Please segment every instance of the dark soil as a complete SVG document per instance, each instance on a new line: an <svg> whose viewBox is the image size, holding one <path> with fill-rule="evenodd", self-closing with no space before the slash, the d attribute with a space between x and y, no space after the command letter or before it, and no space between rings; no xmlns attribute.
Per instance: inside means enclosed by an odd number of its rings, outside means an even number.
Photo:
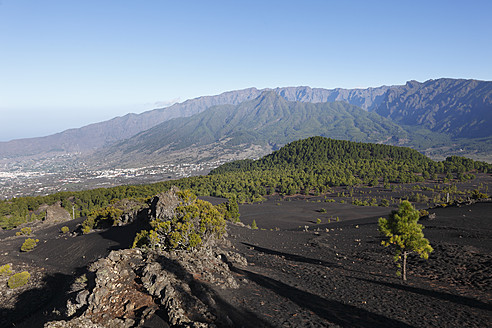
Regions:
<svg viewBox="0 0 492 328"><path fill-rule="evenodd" d="M235 251L244 255L249 263L248 268L231 267L242 286L236 290L216 290L222 309L233 309L238 313L252 313L258 320L248 321L244 315L230 315L235 327L257 327L260 321L264 327L488 327L492 321L492 202L478 203L467 206L430 209L429 213L435 213L435 219L425 218L420 222L426 226L424 232L434 249L427 262L413 255L409 259L408 281L405 283L395 275L396 268L389 250L381 246L377 226L377 218L388 215L393 208L360 206L324 202L322 198L305 199L293 197L289 201L274 197L263 203L240 206L241 221L250 225L254 219L260 229L254 230L235 225L229 225L229 238ZM0 265L11 262L15 271L29 270L33 277L28 285L15 291L8 290L6 284L0 289L0 327L40 327L57 316L56 309L64 301L70 284L84 272L87 264L108 254L109 250L129 247L140 227L137 223L77 237L60 233L60 228L66 224L72 231L78 222L74 221L33 229L40 243L32 252L22 253L18 250L26 237L15 237L14 232L0 231ZM147 326L158 326L164 324L157 318Z"/></svg>
<svg viewBox="0 0 492 328"><path fill-rule="evenodd" d="M235 305L259 314L275 327L323 327L330 326L359 327L489 327L492 317L492 224L492 203L481 203L463 207L452 207L430 210L437 215L435 219L423 219L422 223L426 226L425 233L435 250L427 261L414 256L409 259L408 281L405 283L395 275L396 268L390 252L381 246L377 228L377 217L349 219L341 215L339 221L326 224L311 224L306 232L303 226L309 224L308 214L310 210L308 205L298 223L303 227L295 229L296 223L294 219L283 226L268 209L268 204L241 206L242 220L246 222L255 219L259 227L279 227L280 231L270 230L248 230L237 227L230 227L231 240L240 252L246 255L250 265L248 270L236 270L248 283L243 286L240 293L234 291L230 296ZM279 217L290 215L293 201L287 206L276 204ZM333 204L326 207L328 215L343 212L342 204ZM260 221L258 213L264 205L268 214ZM358 217L347 208L349 216ZM356 211L361 209L352 206L351 210Z"/></svg>

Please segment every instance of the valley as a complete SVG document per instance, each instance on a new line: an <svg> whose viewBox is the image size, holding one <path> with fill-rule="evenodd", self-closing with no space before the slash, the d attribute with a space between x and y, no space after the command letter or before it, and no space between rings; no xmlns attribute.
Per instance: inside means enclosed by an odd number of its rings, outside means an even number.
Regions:
<svg viewBox="0 0 492 328"><path fill-rule="evenodd" d="M394 1L390 3L359 1L153 1L0 1L0 328L422 328L433 327L480 328L492 326L492 51L490 17L492 1Z"/></svg>
<svg viewBox="0 0 492 328"><path fill-rule="evenodd" d="M194 99L167 108L123 117L43 138L0 143L0 240L2 244L0 283L9 287L0 291L2 326L9 327L227 327L308 327L349 326L368 327L485 326L490 318L490 222L492 175L489 117L491 83L482 81L443 79L367 90L330 90L305 88L249 89ZM410 254L409 281L403 282L396 276L392 253L380 243L385 240L378 231L378 218L391 218L406 203L425 226L425 235L434 249L427 261Z"/></svg>
<svg viewBox="0 0 492 328"><path fill-rule="evenodd" d="M76 191L130 184L142 184L182 178L199 175L206 174L212 169L224 163L225 160L221 161L190 163L182 162L178 164L173 163L150 166L130 168L102 169L80 169L86 165L75 157L68 160L62 165L58 158L50 158L43 160L36 160L34 165L31 161L23 161L7 164L0 168L0 199L7 199L25 196L43 196L64 191Z"/></svg>

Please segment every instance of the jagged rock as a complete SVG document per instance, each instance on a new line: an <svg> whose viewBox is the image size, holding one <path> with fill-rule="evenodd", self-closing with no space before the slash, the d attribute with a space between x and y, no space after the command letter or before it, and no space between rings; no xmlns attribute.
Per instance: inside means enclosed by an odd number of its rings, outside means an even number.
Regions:
<svg viewBox="0 0 492 328"><path fill-rule="evenodd" d="M79 317L81 318L76 318L72 320L68 321L63 320L59 321L55 321L49 322L44 325L45 328L98 328L102 327L94 323L89 319L84 317Z"/></svg>
<svg viewBox="0 0 492 328"><path fill-rule="evenodd" d="M232 263L241 266L247 265L245 258L233 252L221 249L224 248L230 249L231 245L225 240L216 240L211 237L205 248L173 251L130 249L113 251L106 257L94 262L88 267L87 284L67 302L65 313L69 316L82 313L79 317L66 322L67 327L75 322L92 327L88 323L103 327L139 327L159 309L164 311L170 327L215 327L215 324L229 325L227 315L218 313L214 288L239 288L238 283L232 274L229 267ZM175 187L169 191L155 196L151 201L148 209L138 209L152 219L165 219L173 216L176 208L183 200L177 195ZM45 327L59 327L58 323L50 323Z"/></svg>
<svg viewBox="0 0 492 328"><path fill-rule="evenodd" d="M89 276L93 281L86 286L93 285L92 289L86 287L76 294L73 299L67 302L66 314L74 315L79 309L84 309L81 316L68 321L51 322L46 324L47 328L64 327L139 327L160 308L165 311L171 327L214 327L217 322L227 325L227 317L220 316L215 309L216 305L214 298L213 286L220 288L238 288L239 285L229 269L229 264L247 265L246 260L240 255L230 251L225 251L218 247L213 249L208 247L193 251L154 252L135 249L112 251L108 256L89 265Z"/></svg>
<svg viewBox="0 0 492 328"><path fill-rule="evenodd" d="M69 212L62 207L61 206L61 202L58 202L50 206L46 207L46 217L44 221L47 222L51 222L64 221L71 220L72 218Z"/></svg>
<svg viewBox="0 0 492 328"><path fill-rule="evenodd" d="M179 205L180 199L175 191L179 190L176 187L172 187L169 191L159 194L153 197L150 207L149 212L149 217L156 219L163 219L172 217L175 213L174 212L175 208Z"/></svg>
<svg viewBox="0 0 492 328"><path fill-rule="evenodd" d="M147 204L142 201L137 201L133 199L123 199L113 204L114 207L123 211L123 214L115 221L113 225L118 226L123 226L131 223L135 221L141 214L146 215L147 213Z"/></svg>

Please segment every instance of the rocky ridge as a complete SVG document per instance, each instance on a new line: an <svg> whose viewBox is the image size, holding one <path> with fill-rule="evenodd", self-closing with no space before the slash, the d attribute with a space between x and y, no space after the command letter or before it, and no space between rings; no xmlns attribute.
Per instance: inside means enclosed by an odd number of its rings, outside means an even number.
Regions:
<svg viewBox="0 0 492 328"><path fill-rule="evenodd" d="M53 321L46 324L46 328L65 327L141 327L147 321L159 316L162 322L172 327L196 327L233 326L232 322L225 311L219 310L216 290L224 289L235 289L239 287L239 283L229 268L232 263L236 267L247 267L246 259L233 251L228 240L209 240L206 246L198 249L167 251L160 249L155 250L135 248L111 251L107 257L98 260L89 265L87 274L78 277L72 285L70 296L64 308L59 310L68 320ZM179 205L180 201L174 188L167 192L159 194L151 200L149 208L141 211L147 213L146 218L164 218L173 216L175 208ZM136 211L124 221L128 224L139 218Z"/></svg>
<svg viewBox="0 0 492 328"><path fill-rule="evenodd" d="M44 327L132 327L141 326L159 310L164 312L164 318L171 327L212 327L217 323L227 324L230 319L215 307L214 288L238 289L239 283L231 272L226 261L232 261L235 265L246 266L248 262L241 256L218 247L214 249L208 247L196 251L154 252L132 249L112 251L108 257L101 259L90 265L86 278L80 278L74 283L72 297L68 301L64 312L71 320L51 321Z"/></svg>

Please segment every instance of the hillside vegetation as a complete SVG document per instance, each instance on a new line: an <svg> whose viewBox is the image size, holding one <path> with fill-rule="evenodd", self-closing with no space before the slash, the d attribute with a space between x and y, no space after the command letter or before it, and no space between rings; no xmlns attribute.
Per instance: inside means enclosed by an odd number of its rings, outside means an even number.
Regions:
<svg viewBox="0 0 492 328"><path fill-rule="evenodd" d="M85 154L99 149L94 163L122 160L144 165L152 154L158 160L166 159L170 151L227 141L229 146L246 143L282 145L298 139L316 135L353 141L382 142L413 147L432 157L441 159L453 154L470 156L474 158L491 160L492 146L492 133L489 127L492 117L492 81L485 81L443 78L424 82L411 81L403 85L361 89L325 89L302 86L259 90L255 88L226 92L220 95L201 97L167 107L136 114L129 114L106 121L44 137L0 142L0 158L12 158L42 154L79 152ZM265 101L264 108L255 108L259 101ZM276 96L284 101L269 101ZM273 109L265 105L274 105Z"/></svg>
<svg viewBox="0 0 492 328"><path fill-rule="evenodd" d="M381 142L392 138L401 139L408 138L408 133L403 129L389 120L376 114L365 111L358 107L342 102L320 103L307 103L288 101L272 91L262 93L257 99L244 102L236 106L230 105L216 106L192 117L175 119L160 124L134 137L117 144L101 153L108 157L122 154L132 160L135 154L152 154L159 152L178 150L193 146L197 147L222 142L227 146L231 147L243 144L270 145L283 145L290 142L315 135L355 141Z"/></svg>
<svg viewBox="0 0 492 328"><path fill-rule="evenodd" d="M219 167L206 176L192 177L146 185L122 186L75 192L64 192L42 197L22 197L0 202L0 227L8 229L13 228L25 222L43 218L44 214L41 205L59 203L66 209L75 208L76 216L97 215L99 209L104 208L122 199L131 198L143 203L153 196L169 189L174 185L182 189L188 189L201 196L216 196L236 199L240 202L261 201L265 195L277 193L282 195L305 194L317 195L330 191L332 187L364 185L370 186L417 182L428 180L450 183L474 178L477 172L492 173L492 165L461 157L450 157L441 162L435 162L414 150L408 148L377 144L351 142L318 137L312 137L290 143L279 150L256 161L248 160L232 162Z"/></svg>

